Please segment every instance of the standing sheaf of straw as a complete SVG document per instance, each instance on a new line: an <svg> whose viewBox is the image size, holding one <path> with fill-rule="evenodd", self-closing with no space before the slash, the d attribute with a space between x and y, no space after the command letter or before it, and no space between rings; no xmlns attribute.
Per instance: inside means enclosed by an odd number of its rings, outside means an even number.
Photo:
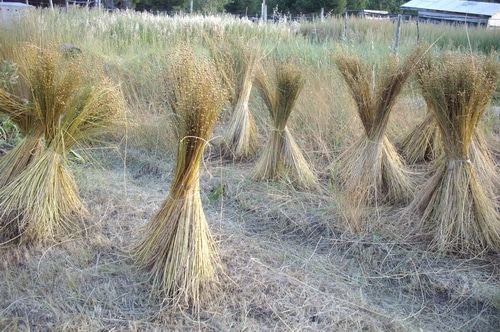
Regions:
<svg viewBox="0 0 500 332"><path fill-rule="evenodd" d="M379 202L392 203L404 203L408 201L414 188L414 184L402 160L393 145L385 135L390 115L394 105L406 82L422 56L422 49L414 49L402 62L398 57L391 56L380 65L373 64L363 59L357 54L342 51L333 58L351 93L357 107L357 112L364 128L364 133L359 140L339 156L339 173L342 184L346 190L349 203L350 217L349 223L353 231L361 231L363 227L365 207Z"/></svg>
<svg viewBox="0 0 500 332"><path fill-rule="evenodd" d="M288 128L287 123L301 91L304 86L305 81L302 73L292 61L268 60L257 72L255 83L271 116L272 124L270 136L264 149L256 164L252 177L257 180L274 180L278 179L291 181L293 185L303 189L309 189L318 187L317 177L312 171L301 150L295 141Z"/></svg>
<svg viewBox="0 0 500 332"><path fill-rule="evenodd" d="M28 102L28 107L37 121L32 132L41 132L43 146L38 157L29 163L15 178L0 189L0 202L2 229L2 236L9 239L20 237L21 242L41 241L52 239L75 229L76 221L87 215L87 211L79 197L77 186L69 169L66 155L75 145L92 140L98 135L106 131L114 121L116 115L123 110L124 104L120 91L100 75L89 72L75 59L67 60L54 47L41 49L34 47L27 47L25 55L25 79L30 88L31 96Z"/></svg>
<svg viewBox="0 0 500 332"><path fill-rule="evenodd" d="M497 175L495 170L484 172L490 168L489 154L485 153L486 145L477 128L478 123L493 96L500 71L500 67L494 59L472 54L443 54L432 59L433 63L432 70L422 67L419 74L422 78L421 88L425 99L431 104L440 132L444 154L435 162L433 175L417 192L407 211L421 213L420 226L424 233L429 235L431 248L444 252L457 252L463 254L475 254L486 249L500 250L500 218L495 193L494 179Z"/></svg>
<svg viewBox="0 0 500 332"><path fill-rule="evenodd" d="M439 130L434 117L434 113L431 109L432 105L430 101L426 100L427 112L426 116L422 122L415 126L413 130L404 138L400 144L400 148L405 158L409 164L415 164L415 163L435 160L442 152L442 147L439 134ZM429 56L424 56L420 64L420 68L426 68L426 70L432 70L432 63ZM422 78L420 74L423 70L416 70L416 80L421 86L422 82Z"/></svg>
<svg viewBox="0 0 500 332"><path fill-rule="evenodd" d="M177 304L198 306L203 299L211 294L211 286L215 285L218 270L221 265L220 260L215 251L214 241L210 232L202 206L199 185L199 169L204 149L210 137L212 129L226 100L226 93L210 61L198 60L189 49L182 46L174 56L169 75L170 90L167 97L171 108L175 115L174 126L178 139L178 143L175 172L169 194L158 211L145 227L144 232L133 252L136 261L139 266L150 271L150 276L153 286L161 295Z"/></svg>
<svg viewBox="0 0 500 332"><path fill-rule="evenodd" d="M221 41L208 40L209 46L217 68L224 84L228 92L228 101L232 111L228 126L223 138L223 146L225 153L230 156L234 160L243 159L249 159L255 156L258 148L258 133L256 124L252 114L249 108L249 101L253 84L254 72L262 56L261 55L260 45L257 40L253 38L246 42L237 37L227 38Z"/></svg>
<svg viewBox="0 0 500 332"><path fill-rule="evenodd" d="M33 161L37 159L43 149L43 145L41 139L43 132L40 120L36 112L35 104L33 101L34 95L31 91L29 80L30 63L33 63L37 51L33 48L28 46L20 47L17 45L12 45L8 55L11 59L3 59L12 61L17 64L17 79L13 82L7 83L0 86L0 113L7 115L16 125L19 129L22 136L21 141L0 160L0 188L8 184L28 166Z"/></svg>

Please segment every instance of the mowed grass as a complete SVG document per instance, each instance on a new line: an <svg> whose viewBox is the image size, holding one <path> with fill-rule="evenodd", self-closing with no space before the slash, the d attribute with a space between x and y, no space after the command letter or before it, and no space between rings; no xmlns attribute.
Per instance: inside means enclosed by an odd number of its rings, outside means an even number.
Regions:
<svg viewBox="0 0 500 332"><path fill-rule="evenodd" d="M315 36L306 25L255 24L225 16L158 16L128 12L108 13L71 9L64 11L35 11L15 29L2 29L2 48L16 42L29 42L39 45L70 43L80 48L92 66L101 66L112 79L121 85L128 105L127 121L102 137L103 144L95 144L84 154L85 162L75 161L71 165L81 196L91 215L85 228L54 243L42 245L8 245L0 247L0 329L8 331L94 331L101 330L140 331L452 331L462 330L497 331L500 327L500 279L498 254L487 252L472 257L435 254L429 250L416 228L417 220L399 217L404 206L379 205L371 209L364 233L352 234L347 223L346 193L339 183L337 157L362 134L354 103L331 57L338 48L347 48L377 60L393 46L394 26L389 22L348 21L347 41L335 35L343 25L338 19L315 24ZM200 192L206 219L215 238L224 269L217 295L195 310L163 302L152 292L147 273L134 265L130 252L146 223L151 220L165 199L174 174L176 140L169 110L164 97L168 84L160 74L171 63L168 55L181 43L188 43L201 55L208 56L207 37L223 44L226 35L238 35L243 39L260 38L263 52L269 57L293 58L306 80L288 122L294 136L319 179L321 190L298 190L285 182L256 182L250 178L256 161L237 162L223 158L220 145L231 114L227 108L220 116L200 167ZM428 114L416 84L410 79L393 108L386 136L397 145ZM253 89L248 103L258 126L260 147L264 147L272 122L257 91ZM443 37L461 39L472 33L486 37L499 33L492 30L470 30L433 26L420 26L421 33L441 41ZM488 142L498 166L499 115L489 107L482 121ZM416 46L415 26L408 24L404 28L399 52L404 56ZM410 165L420 183L426 181L428 164Z"/></svg>

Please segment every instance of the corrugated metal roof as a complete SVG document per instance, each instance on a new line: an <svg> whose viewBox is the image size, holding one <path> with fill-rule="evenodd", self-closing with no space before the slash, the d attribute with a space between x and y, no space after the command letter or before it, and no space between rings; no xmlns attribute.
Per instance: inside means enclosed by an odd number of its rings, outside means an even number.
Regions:
<svg viewBox="0 0 500 332"><path fill-rule="evenodd" d="M500 3L491 3L471 1L449 0L413 0L401 5L401 9L416 10L431 10L447 12L461 13L465 14L484 15L491 16L500 11Z"/></svg>

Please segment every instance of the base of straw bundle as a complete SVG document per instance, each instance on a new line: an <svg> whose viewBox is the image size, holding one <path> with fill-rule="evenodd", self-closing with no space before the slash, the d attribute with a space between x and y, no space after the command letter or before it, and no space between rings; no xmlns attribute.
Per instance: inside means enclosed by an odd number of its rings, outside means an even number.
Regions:
<svg viewBox="0 0 500 332"><path fill-rule="evenodd" d="M408 211L421 212L420 226L424 233L430 234L431 248L441 252L454 252L466 254L482 252L487 249L500 250L500 217L496 200L486 195L475 173L473 164L468 160L453 160L443 159L435 173L419 191L416 195L417 199L408 207Z"/></svg>
<svg viewBox="0 0 500 332"><path fill-rule="evenodd" d="M175 303L184 306L197 306L204 300L212 295L217 283L217 271L222 265L214 250L214 241L209 230L203 210L198 185L196 184L183 193L182 197L174 199L170 196L166 199L158 212L144 229L143 238L135 250L135 259L139 266L150 271L153 288L159 291L161 295Z"/></svg>
<svg viewBox="0 0 500 332"><path fill-rule="evenodd" d="M10 238L19 237L21 242L43 241L53 239L77 229L77 220L81 221L88 212L79 198L75 181L64 163L64 157L57 153L47 149L35 162L30 164L27 168L8 185L0 189L0 208L3 212L1 216L2 231L15 231L10 234L2 233L3 238Z"/></svg>
<svg viewBox="0 0 500 332"><path fill-rule="evenodd" d="M253 176L254 180L288 180L295 186L302 189L313 189L318 188L318 183L317 178L310 168L299 147L290 133L287 127L283 131L273 130L268 142L256 164Z"/></svg>
<svg viewBox="0 0 500 332"><path fill-rule="evenodd" d="M230 121L230 125L223 139L223 149L225 154L235 160L247 160L253 158L258 150L257 129L255 121L248 107L248 104L238 104L233 111Z"/></svg>
<svg viewBox="0 0 500 332"><path fill-rule="evenodd" d="M363 231L367 217L368 207L379 204L407 204L411 198L415 185L410 172L406 169L399 155L390 141L385 136L380 144L363 137L347 150L339 156L339 167L338 171L342 185L346 191L349 212L347 215L352 229L357 232Z"/></svg>

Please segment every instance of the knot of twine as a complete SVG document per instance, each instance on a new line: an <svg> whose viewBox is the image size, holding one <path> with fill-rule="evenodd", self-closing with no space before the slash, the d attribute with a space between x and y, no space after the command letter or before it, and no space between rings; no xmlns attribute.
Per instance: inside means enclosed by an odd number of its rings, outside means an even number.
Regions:
<svg viewBox="0 0 500 332"><path fill-rule="evenodd" d="M376 145L380 145L384 142L382 141L374 141L368 138L366 138L366 142Z"/></svg>
<svg viewBox="0 0 500 332"><path fill-rule="evenodd" d="M455 165L455 163L466 163L471 164L471 163L470 159L466 158L468 159L450 159L449 162L448 169L453 169Z"/></svg>

